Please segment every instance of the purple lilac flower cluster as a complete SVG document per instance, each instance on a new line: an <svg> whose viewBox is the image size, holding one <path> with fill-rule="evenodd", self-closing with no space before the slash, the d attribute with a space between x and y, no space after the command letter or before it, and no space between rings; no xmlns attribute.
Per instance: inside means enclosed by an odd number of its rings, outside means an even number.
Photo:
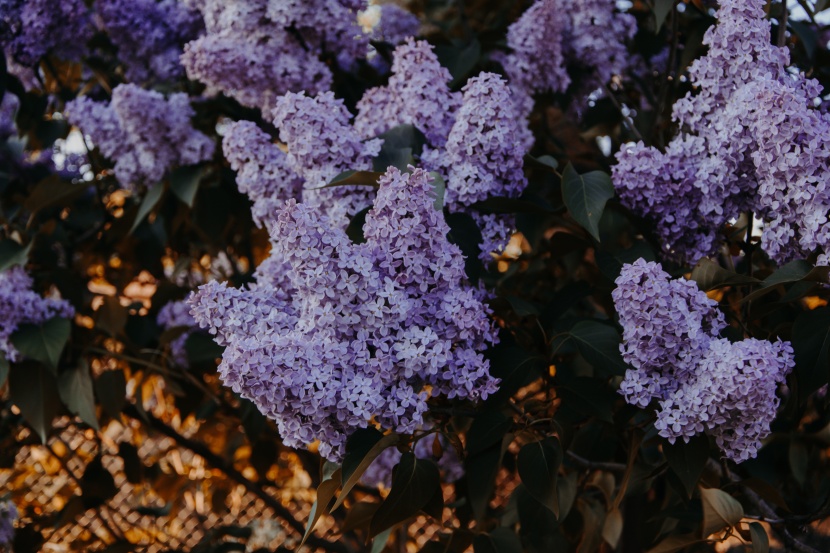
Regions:
<svg viewBox="0 0 830 553"><path fill-rule="evenodd" d="M53 54L63 59L76 60L86 52L86 44L94 32L91 22L90 12L83 0L0 0L0 46L8 52L13 60L23 66L30 67L37 65L46 54Z"/></svg>
<svg viewBox="0 0 830 553"><path fill-rule="evenodd" d="M372 39L384 41L394 45L398 45L419 34L421 24L419 18L407 10L395 4L390 4L379 5L380 13L380 17L378 23L372 28L371 37Z"/></svg>
<svg viewBox="0 0 830 553"><path fill-rule="evenodd" d="M273 247L269 271L259 271L257 284L245 291L214 283L201 287L191 300L194 318L227 346L219 370L223 381L275 420L286 444L297 447L319 440L322 456L338 460L348 434L372 420L382 428L410 434L423 425L429 397L433 394L474 400L485 398L496 390L497 381L489 375L489 365L480 352L497 337L479 292L465 283L463 255L446 237L448 226L434 204L434 193L428 172L412 168L407 174L391 167L381 180L379 190L364 227L366 243L355 244L314 207L289 200L269 225Z"/></svg>
<svg viewBox="0 0 830 553"><path fill-rule="evenodd" d="M300 199L302 195L303 179L291 170L288 164L287 155L272 140L270 136L250 121L241 121L229 124L222 143L224 156L237 173L236 181L240 192L247 195L253 203L252 216L256 225L261 227L270 220L287 199L293 198Z"/></svg>
<svg viewBox="0 0 830 553"><path fill-rule="evenodd" d="M16 135L18 131L16 123L16 117L20 104L18 97L10 92L6 91L0 102L0 139L5 139L12 135Z"/></svg>
<svg viewBox="0 0 830 553"><path fill-rule="evenodd" d="M132 84L122 84L114 89L111 102L107 105L82 96L67 104L68 119L89 135L103 154L115 162L115 175L123 187L130 188L140 185L152 186L161 179L168 170L174 167L194 164L212 157L215 145L211 138L193 128L191 120L194 114L187 95L183 93L173 93L167 99L160 93L143 89Z"/></svg>
<svg viewBox="0 0 830 553"><path fill-rule="evenodd" d="M429 435L417 441L414 446L412 452L419 459L430 460L436 463L443 474L445 482L454 482L464 476L464 470L462 462L459 458L457 452L443 435ZM393 470L401 458L401 452L396 448L387 448L369 466L360 478L361 482L368 486L381 486L387 489L391 488ZM440 457L435 456L433 451L434 441L438 440L441 451Z"/></svg>
<svg viewBox="0 0 830 553"><path fill-rule="evenodd" d="M280 129L280 140L288 146L286 165L305 182L303 200L318 206L336 226L344 226L354 214L371 204L371 188L364 186L342 186L323 188L340 173L347 170L371 169L371 159L379 153L383 141L378 139L362 141L356 130L350 123L351 115L342 100L336 99L332 92L324 92L312 98L302 93L289 93L279 98L273 111L274 125Z"/></svg>
<svg viewBox="0 0 830 553"><path fill-rule="evenodd" d="M179 61L184 43L196 38L203 25L198 13L188 9L178 0L100 0L96 2L97 11L110 38L118 50L119 57L125 66L126 77L131 81L144 82L152 79L167 80L180 77L184 73Z"/></svg>
<svg viewBox="0 0 830 553"><path fill-rule="evenodd" d="M622 73L628 65L628 56L625 43L633 38L636 31L636 20L629 14L618 12L612 0L538 0L508 29L507 40L511 52L503 57L503 64L510 79L511 87L517 95L521 113L526 116L532 110L534 93L563 92L573 83L568 67L577 67L591 75L586 81L577 83L580 91L587 94L609 82L612 76Z"/></svg>
<svg viewBox="0 0 830 553"><path fill-rule="evenodd" d="M15 530L15 523L19 515L15 504L10 500L0 501L0 548L7 548L10 552L14 540Z"/></svg>
<svg viewBox="0 0 830 553"><path fill-rule="evenodd" d="M192 335L196 328L197 324L190 312L190 307L186 300L168 302L159 312L157 316L157 322L165 331L177 328L181 328L185 329L182 333L170 342L170 350L173 363L178 366L185 368L189 366L189 362L187 352L185 347L188 338Z"/></svg>
<svg viewBox="0 0 830 553"><path fill-rule="evenodd" d="M646 407L655 399L660 404L654 428L672 443L678 438L686 440L701 432L713 436L726 457L739 462L755 457L761 441L766 436L779 404L776 391L794 365L794 352L789 342L747 339L733 344L718 335L727 325L716 304L692 282L680 279L674 280L656 263L641 259L623 267L612 295L623 331L622 356L630 366L620 386L620 392L630 404Z"/></svg>
<svg viewBox="0 0 830 553"><path fill-rule="evenodd" d="M0 351L11 361L18 361L22 358L11 342L11 336L21 324L41 324L54 317L60 317L69 318L74 316L74 309L67 301L63 300L43 297L32 290L33 281L23 268L18 265L0 273L0 313L4 314L0 320Z"/></svg>
<svg viewBox="0 0 830 553"><path fill-rule="evenodd" d="M331 71L319 57L324 51L335 52L353 57L365 54L368 48L368 36L358 27L356 7L362 3L343 0L245 0L234 2L219 0L187 0L203 14L207 34L187 44L181 60L189 78L203 82L208 86L208 94L224 93L246 106L258 108L265 114L271 109L276 98L286 92L304 90L312 94L328 90L332 82Z"/></svg>
<svg viewBox="0 0 830 553"><path fill-rule="evenodd" d="M693 63L688 73L698 90L675 103L673 117L685 130L673 139L664 153L640 143L621 149L613 174L620 200L635 212L653 222L664 245L663 257L689 264L714 253L718 246L718 232L729 219L750 210L766 222L762 241L769 255L781 263L818 251L823 257L830 249L830 225L825 214L830 210L829 165L830 118L813 107L822 90L816 81L788 70L789 52L770 43L770 23L765 19L764 0L725 0L720 3L717 24L705 33L704 42L709 48L707 55Z"/></svg>

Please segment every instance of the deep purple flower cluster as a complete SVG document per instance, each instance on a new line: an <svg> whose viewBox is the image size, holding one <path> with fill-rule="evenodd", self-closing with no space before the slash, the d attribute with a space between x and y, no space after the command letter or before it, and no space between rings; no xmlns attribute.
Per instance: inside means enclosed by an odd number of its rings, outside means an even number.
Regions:
<svg viewBox="0 0 830 553"><path fill-rule="evenodd" d="M581 92L587 94L607 83L613 75L622 73L628 65L625 42L633 38L636 31L636 22L632 15L618 12L612 0L538 0L508 29L507 40L511 52L503 58L503 64L510 79L511 87L520 99L520 111L525 116L532 110L534 93L563 92L573 83L567 68L575 67L591 75L586 81L577 83Z"/></svg>
<svg viewBox="0 0 830 553"><path fill-rule="evenodd" d="M240 192L247 195L253 203L252 216L256 225L261 227L273 217L286 200L293 198L298 199L302 197L303 179L291 170L288 164L287 155L272 141L270 136L252 122L241 121L230 124L222 141L224 155L237 174L236 181Z"/></svg>
<svg viewBox="0 0 830 553"><path fill-rule="evenodd" d="M195 164L212 157L215 145L212 139L192 127L191 120L194 114L187 95L183 93L173 93L167 99L160 93L143 89L131 84L122 84L114 89L111 102L106 104L93 101L86 97L80 97L67 104L68 119L89 135L103 154L115 162L115 175L123 187L130 188L141 184L151 186L160 180L168 170L174 167Z"/></svg>
<svg viewBox="0 0 830 553"><path fill-rule="evenodd" d="M10 136L16 135L18 131L16 123L16 115L20 105L19 98L10 92L6 91L0 102L0 139L5 139Z"/></svg>
<svg viewBox="0 0 830 553"><path fill-rule="evenodd" d="M22 358L11 342L11 336L21 324L41 324L55 317L69 318L74 316L74 309L67 301L63 300L43 297L32 290L33 282L31 278L22 267L16 266L0 273L0 324L0 350L9 361L18 361Z"/></svg>
<svg viewBox="0 0 830 553"><path fill-rule="evenodd" d="M350 123L351 116L343 101L335 98L333 92L324 92L312 98L302 93L289 93L279 98L273 111L275 126L280 129L280 139L288 146L287 166L305 181L304 200L319 206L324 214L337 226L344 226L352 215L371 204L371 188L364 186L342 186L323 188L340 173L347 170L371 169L371 159L379 153L382 140L374 139L363 142L355 129Z"/></svg>
<svg viewBox="0 0 830 553"><path fill-rule="evenodd" d="M419 459L430 460L436 463L439 468L443 473L443 480L447 482L454 482L464 476L464 470L462 462L459 458L457 452L443 435L430 435L420 439L415 443L412 452ZM393 470L401 458L401 452L396 448L387 448L369 466L360 478L361 482L368 486L381 486L387 489L391 488ZM441 456L437 458L433 452L433 446L436 438L440 444Z"/></svg>
<svg viewBox="0 0 830 553"><path fill-rule="evenodd" d="M165 331L177 328L184 329L181 334L172 340L169 345L173 363L178 366L185 368L189 366L189 362L186 347L186 342L196 329L197 324L190 312L190 307L186 300L173 301L164 305L157 315L157 322Z"/></svg>
<svg viewBox="0 0 830 553"><path fill-rule="evenodd" d="M225 383L249 399L276 422L286 444L299 447L320 440L320 454L331 459L340 458L347 435L373 421L382 428L410 434L423 425L427 399L434 395L472 399L486 398L498 386L481 351L497 337L479 292L465 283L463 255L446 237L448 226L434 204L434 194L428 173L412 168L409 175L391 167L384 177L364 228L366 243L357 245L312 206L289 200L271 224L272 268L287 264L281 273L291 284L274 283L273 270L260 272L257 285L249 290L232 289L220 284L205 285L191 299L194 317L227 347L219 371Z"/></svg>
<svg viewBox="0 0 830 553"><path fill-rule="evenodd" d="M97 11L110 38L117 48L120 60L124 63L126 76L130 81L143 82L151 79L166 80L180 77L184 73L179 61L184 43L196 38L202 26L200 15L188 9L178 0L98 0L96 3Z"/></svg>
<svg viewBox="0 0 830 553"><path fill-rule="evenodd" d="M94 32L89 11L83 0L0 0L0 47L5 48L13 60L24 66L31 67L39 63L40 59L49 53L64 59L76 60L86 52L86 43Z"/></svg>
<svg viewBox="0 0 830 553"><path fill-rule="evenodd" d="M690 263L714 253L718 246L718 232L728 220L750 210L766 222L762 241L769 254L778 262L830 251L830 227L826 215L830 207L827 143L830 139L830 117L815 109L814 102L822 90L817 82L788 70L789 52L770 43L770 23L765 19L764 0L725 0L720 3L717 24L708 30L703 41L709 48L707 55L693 63L688 73L698 90L675 103L674 118L684 129L662 153L641 143L622 148L612 174L621 200L636 213L652 221L664 243L664 258Z"/></svg>
<svg viewBox="0 0 830 553"><path fill-rule="evenodd" d="M655 424L659 434L673 442L678 438L686 439L703 432L714 437L725 456L738 462L755 457L761 439L767 436L778 405L777 388L794 366L794 354L789 342L748 339L736 343L717 337L727 324L714 302L692 282L681 279L673 280L658 264L641 259L623 267L612 295L623 331L622 356L630 366L620 386L620 392L628 403L644 407L656 399L660 406Z"/></svg>
<svg viewBox="0 0 830 553"><path fill-rule="evenodd" d="M10 500L0 501L0 547L7 548L10 552L14 540L15 530L15 523L19 516L18 511L14 503Z"/></svg>

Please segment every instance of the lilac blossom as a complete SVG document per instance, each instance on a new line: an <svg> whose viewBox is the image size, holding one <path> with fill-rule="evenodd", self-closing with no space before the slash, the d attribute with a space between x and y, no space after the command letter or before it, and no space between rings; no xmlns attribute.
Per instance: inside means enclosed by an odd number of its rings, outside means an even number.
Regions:
<svg viewBox="0 0 830 553"><path fill-rule="evenodd" d="M377 40L382 40L391 44L396 45L400 44L411 37L418 35L420 28L420 19L414 14L396 4L384 4L378 6L380 13L379 20L376 25L372 28L371 37Z"/></svg>
<svg viewBox="0 0 830 553"><path fill-rule="evenodd" d="M274 123L280 130L280 139L288 146L287 166L305 181L304 200L318 206L336 226L344 226L353 215L370 204L372 189L365 186L340 186L329 188L322 188L344 170L371 170L371 159L379 153L382 140L375 139L364 142L350 123L351 115L342 100L336 99L332 92L325 92L311 98L303 93L289 93L279 98L273 111Z"/></svg>
<svg viewBox="0 0 830 553"><path fill-rule="evenodd" d="M268 134L258 128L254 122L241 121L230 124L222 142L224 155L237 174L236 180L240 191L248 196L253 203L252 216L256 225L261 227L274 216L287 199L302 197L303 179L289 168L286 154L273 142Z"/></svg>
<svg viewBox="0 0 830 553"><path fill-rule="evenodd" d="M456 451L445 437L440 434L424 436L415 443L412 452L419 459L434 461L443 473L444 482L453 482L461 478L464 474L463 465ZM401 458L401 452L396 448L387 448L372 462L363 474L360 479L365 485L383 487L387 489L391 488L393 470ZM433 449L437 439L441 453L440 457L435 456Z"/></svg>
<svg viewBox="0 0 830 553"><path fill-rule="evenodd" d="M463 255L445 236L449 230L441 212L434 208L434 194L428 173L412 168L409 175L391 167L384 177L364 228L366 243L356 245L313 206L289 200L269 225L273 246L269 270L261 271L256 286L240 291L215 282L202 287L191 300L194 318L226 347L219 371L224 383L251 400L276 423L286 444L297 447L320 440L320 453L326 458L339 459L348 434L372 420L382 428L408 434L423 426L428 397L435 395L474 400L488 397L498 386L481 351L497 337L480 293L465 283ZM274 278L277 268L289 283L285 287Z"/></svg>
<svg viewBox="0 0 830 553"><path fill-rule="evenodd" d="M688 441L692 436L703 433L713 436L726 457L738 462L755 457L761 440L768 435L779 404L777 389L794 366L794 352L789 342L747 339L733 344L718 335L727 325L716 304L691 281L670 278L658 264L641 260L624 265L612 295L623 331L623 341L620 348L623 358L630 366L620 386L620 392L630 404L646 407L655 399L659 405L655 429L672 443L679 438Z"/></svg>
<svg viewBox="0 0 830 553"><path fill-rule="evenodd" d="M0 501L0 548L6 548L10 551L13 544L15 532L15 523L20 515L14 503L10 499Z"/></svg>
<svg viewBox="0 0 830 553"><path fill-rule="evenodd" d="M165 331L177 328L183 331L169 343L172 360L175 365L185 368L189 366L189 361L186 349L186 342L196 329L196 321L190 313L190 307L186 300L168 302L164 305L157 315L157 322Z"/></svg>
<svg viewBox="0 0 830 553"><path fill-rule="evenodd" d="M86 42L91 38L93 31L89 10L83 0L1 0L0 5L0 45L8 51L12 59L23 66L31 67L37 65L42 57L50 54L66 60L78 60L86 51Z"/></svg>
<svg viewBox="0 0 830 553"><path fill-rule="evenodd" d="M364 57L367 51L369 38L357 22L357 7L365 7L362 1L342 0L268 0L267 17L282 28L290 28L303 36L304 42L316 52L328 51L355 57Z"/></svg>
<svg viewBox="0 0 830 553"><path fill-rule="evenodd" d="M125 66L127 79L142 82L152 79L167 80L177 78L184 74L179 61L184 43L196 38L202 25L199 14L189 10L177 0L97 0L96 7L104 26L112 42L118 49L118 55Z"/></svg>
<svg viewBox="0 0 830 553"><path fill-rule="evenodd" d="M123 187L132 188L138 185L152 186L162 178L166 172L174 167L195 164L212 157L215 145L212 139L192 127L191 120L194 114L186 93L173 93L166 99L160 93L143 89L131 84L121 84L113 90L112 99L108 105L81 97L67 104L69 120L89 135L103 154L115 162L115 175Z"/></svg>
<svg viewBox="0 0 830 553"><path fill-rule="evenodd" d="M391 76L387 85L370 89L358 103L354 129L365 138L371 138L402 124L413 125L423 132L432 147L443 147L451 129L455 113L460 106L461 100L460 94L449 91L449 83L452 79L448 70L441 66L431 46L428 42L409 39L395 50Z"/></svg>
<svg viewBox="0 0 830 553"><path fill-rule="evenodd" d="M38 293L32 290L33 280L22 267L16 266L7 270L0 272L0 313L4 314L0 320L0 350L8 360L13 362L20 361L22 357L12 344L11 335L23 324L31 324L40 325L53 318L58 317L69 318L74 316L74 309L67 301L53 298L44 298Z"/></svg>
<svg viewBox="0 0 830 553"><path fill-rule="evenodd" d="M19 98L10 92L6 91L0 102L0 139L4 139L12 135L16 135L18 131L15 119L20 105Z"/></svg>

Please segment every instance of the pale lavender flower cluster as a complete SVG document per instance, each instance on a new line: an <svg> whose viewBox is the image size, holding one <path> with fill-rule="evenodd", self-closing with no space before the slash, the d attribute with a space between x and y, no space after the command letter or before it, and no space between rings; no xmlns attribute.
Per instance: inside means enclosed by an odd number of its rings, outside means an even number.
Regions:
<svg viewBox="0 0 830 553"><path fill-rule="evenodd" d="M613 75L622 73L628 65L628 56L625 43L633 38L636 31L636 20L629 14L618 12L612 0L538 0L508 29L507 40L510 53L502 57L503 65L510 79L511 87L520 99L520 112L526 116L532 110L534 93L565 92L573 81L568 68L576 67L592 75L584 82L576 83L584 93L589 93L607 83Z"/></svg>
<svg viewBox="0 0 830 553"><path fill-rule="evenodd" d="M717 24L705 33L704 42L709 48L707 55L693 63L689 71L693 83L699 90L676 102L673 115L684 131L672 140L664 153L640 143L621 149L613 173L620 200L637 214L653 221L664 244L664 257L689 264L714 253L719 245L718 232L728 220L750 210L766 222L762 241L767 251L779 263L806 256L817 250L821 255L830 250L830 226L826 215L830 207L830 190L828 186L830 118L813 107L821 89L817 82L787 69L788 51L770 44L770 24L765 18L764 0L725 0L720 3Z"/></svg>
<svg viewBox="0 0 830 553"><path fill-rule="evenodd" d="M207 31L205 35L186 45L182 61L189 78L206 83L209 94L224 93L246 106L258 108L266 115L278 96L291 91L304 90L312 94L328 90L332 82L332 73L320 57L325 51L355 56L364 55L368 47L368 37L357 24L356 3L343 0L242 0L234 3L221 0L189 0L190 4L202 13Z"/></svg>
<svg viewBox="0 0 830 553"><path fill-rule="evenodd" d="M290 169L286 154L272 140L270 136L250 121L241 121L229 124L222 143L224 156L237 173L236 180L240 192L247 195L253 203L252 216L255 224L260 227L273 218L277 210L290 198L301 199L304 180Z"/></svg>
<svg viewBox="0 0 830 553"><path fill-rule="evenodd" d="M63 59L76 60L86 52L86 43L94 32L89 11L83 0L0 0L0 46L7 50L13 60L23 66L30 67L37 65L44 56L51 54Z"/></svg>
<svg viewBox="0 0 830 553"><path fill-rule="evenodd" d="M59 317L69 318L74 316L74 309L67 301L63 300L43 297L32 290L33 281L23 268L18 265L7 270L0 272L0 319L0 350L9 361L21 361L21 356L12 343L11 336L21 324L41 324L52 318Z"/></svg>
<svg viewBox="0 0 830 553"><path fill-rule="evenodd" d="M10 92L6 91L0 102L0 139L4 139L12 135L16 135L18 131L16 123L16 117L20 104L18 97Z"/></svg>
<svg viewBox="0 0 830 553"><path fill-rule="evenodd" d="M0 547L4 547L10 549L14 541L15 529L15 523L19 516L16 506L11 500L0 501Z"/></svg>
<svg viewBox="0 0 830 553"><path fill-rule="evenodd" d="M365 186L341 186L323 188L340 173L347 170L371 170L371 159L379 153L383 141L375 139L364 141L350 122L351 115L342 100L336 99L332 92L324 92L312 98L302 93L289 93L279 98L273 111L274 125L280 129L280 140L288 146L286 165L297 175L305 181L304 200L318 206L336 226L344 226L354 214L371 204L372 189Z"/></svg>
<svg viewBox="0 0 830 553"><path fill-rule="evenodd" d="M289 200L270 226L273 248L269 271L260 271L257 285L245 291L214 283L202 287L191 300L194 317L227 347L219 370L224 383L251 400L277 424L286 445L297 447L319 440L321 454L328 459L339 459L349 433L374 421L382 428L410 434L423 425L430 395L476 400L485 398L496 390L497 381L489 375L489 365L481 352L497 338L480 293L465 283L463 255L445 236L449 230L441 212L435 209L433 188L427 172L412 168L410 175L391 167L381 180L379 190L364 227L366 243L355 244L314 207ZM290 282L286 286L279 282L274 269Z"/></svg>
<svg viewBox="0 0 830 553"><path fill-rule="evenodd" d="M443 473L443 479L447 482L454 482L460 479L464 474L463 464L456 451L443 435L430 435L417 441L414 446L412 452L419 459L434 461ZM392 472L401 459L401 453L398 449L393 447L385 450L371 463L361 477L361 482L368 486L381 486L388 489L392 486ZM442 451L440 457L434 456L433 445L436 439L438 440Z"/></svg>
<svg viewBox="0 0 830 553"><path fill-rule="evenodd" d="M704 433L713 436L726 457L739 462L756 456L761 440L767 436L779 402L775 392L794 365L794 352L789 342L748 339L734 343L718 336L727 324L714 302L692 282L681 279L672 280L659 264L641 259L631 264L624 265L612 295L623 331L623 341L620 347L623 358L630 366L620 386L620 392L630 404L646 407L655 399L660 404L654 428L672 443L678 438L686 440L697 434Z"/></svg>
<svg viewBox="0 0 830 553"><path fill-rule="evenodd" d="M184 74L179 61L184 43L196 38L201 28L201 19L197 13L188 9L178 0L98 0L96 3L97 11L112 42L118 49L118 56L125 66L126 77L131 81L144 82L152 79L165 80L177 78Z"/></svg>
<svg viewBox="0 0 830 553"><path fill-rule="evenodd" d="M186 349L186 342L196 329L197 325L196 321L190 313L190 307L186 300L168 302L164 305L157 315L157 323L165 330L169 330L177 328L184 329L181 334L172 340L169 345L173 363L178 366L185 368L189 366L189 361Z"/></svg>
<svg viewBox="0 0 830 553"><path fill-rule="evenodd" d="M67 104L68 119L90 136L101 152L115 163L115 175L123 187L132 188L138 185L152 186L163 178L164 174L174 167L194 164L212 158L215 146L211 138L192 127L191 118L195 114L185 93L173 93L167 99L160 93L143 89L132 84L121 84L113 90L111 103L105 104L81 97Z"/></svg>

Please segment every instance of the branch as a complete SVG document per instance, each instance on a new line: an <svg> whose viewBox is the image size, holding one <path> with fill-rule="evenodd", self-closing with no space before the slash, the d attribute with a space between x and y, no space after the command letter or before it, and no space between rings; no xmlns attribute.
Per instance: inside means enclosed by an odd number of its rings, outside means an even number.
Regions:
<svg viewBox="0 0 830 553"><path fill-rule="evenodd" d="M186 437L159 419L148 413L143 417L134 405L127 405L123 411L127 416L140 421L147 421L152 429L172 439L179 445L204 458L207 463L219 470L257 496L281 518L286 521L291 528L301 536L305 533L305 528L302 522L298 521L288 509L259 486L247 478L225 459L214 453L203 443ZM313 534L307 539L307 544L312 547L319 548L336 553L353 553L345 544L338 542L330 542Z"/></svg>
<svg viewBox="0 0 830 553"><path fill-rule="evenodd" d="M591 461L582 457L571 451L567 451L566 453L568 457L581 467L594 470L603 470L611 472L625 472L627 467L626 464L610 462L599 462Z"/></svg>

